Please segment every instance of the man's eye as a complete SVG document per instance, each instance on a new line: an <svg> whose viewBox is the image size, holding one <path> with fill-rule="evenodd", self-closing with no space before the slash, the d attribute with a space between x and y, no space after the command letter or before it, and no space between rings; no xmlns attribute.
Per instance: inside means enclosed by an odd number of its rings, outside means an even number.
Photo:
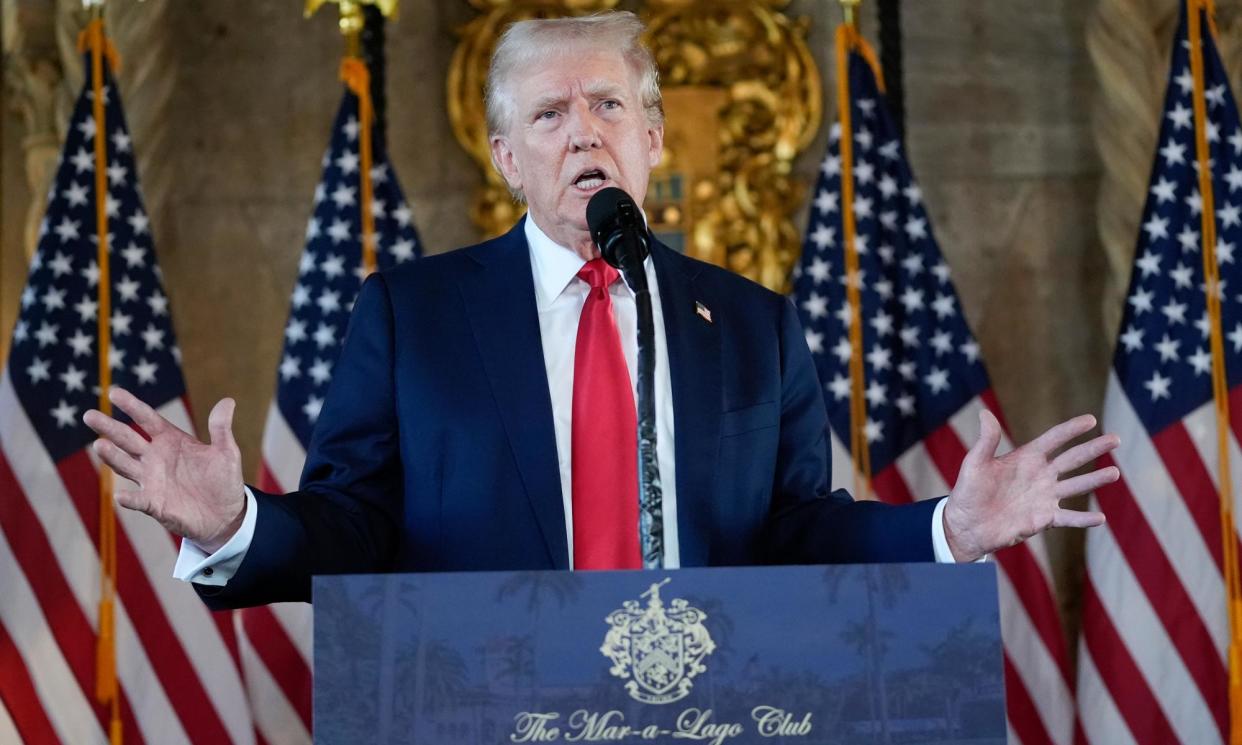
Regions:
<svg viewBox="0 0 1242 745"><path fill-rule="evenodd" d="M607 99L609 100L604 100L601 104L602 107L606 109L615 109L620 108L621 105L620 102L612 99Z"/></svg>
<svg viewBox="0 0 1242 745"><path fill-rule="evenodd" d="M548 120L554 118L558 113L554 110L548 110L541 113L537 118L543 120Z"/></svg>

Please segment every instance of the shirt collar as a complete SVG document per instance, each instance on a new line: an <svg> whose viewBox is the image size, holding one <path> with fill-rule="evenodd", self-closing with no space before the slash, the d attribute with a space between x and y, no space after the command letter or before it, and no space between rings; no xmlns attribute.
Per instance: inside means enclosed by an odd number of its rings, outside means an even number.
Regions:
<svg viewBox="0 0 1242 745"><path fill-rule="evenodd" d="M586 263L576 252L555 242L538 227L532 217L528 214L525 221L524 230L529 247L538 309L543 311L560 295Z"/></svg>

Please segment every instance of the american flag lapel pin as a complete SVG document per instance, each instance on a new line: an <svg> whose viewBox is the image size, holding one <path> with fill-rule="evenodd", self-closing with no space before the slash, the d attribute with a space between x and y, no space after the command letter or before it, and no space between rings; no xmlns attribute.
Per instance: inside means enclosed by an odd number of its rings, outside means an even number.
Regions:
<svg viewBox="0 0 1242 745"><path fill-rule="evenodd" d="M708 323L713 323L711 311L701 302L697 301L695 303L695 312Z"/></svg>

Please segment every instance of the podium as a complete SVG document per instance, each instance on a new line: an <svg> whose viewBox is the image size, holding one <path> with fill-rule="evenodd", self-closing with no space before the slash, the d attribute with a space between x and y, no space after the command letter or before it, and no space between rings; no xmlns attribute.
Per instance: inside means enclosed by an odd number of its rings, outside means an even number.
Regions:
<svg viewBox="0 0 1242 745"><path fill-rule="evenodd" d="M327 576L314 579L314 735L318 745L353 743L539 743L574 742L871 744L876 743L1005 743L1006 731L996 577L993 565L894 564L696 569L612 572L525 572Z"/></svg>

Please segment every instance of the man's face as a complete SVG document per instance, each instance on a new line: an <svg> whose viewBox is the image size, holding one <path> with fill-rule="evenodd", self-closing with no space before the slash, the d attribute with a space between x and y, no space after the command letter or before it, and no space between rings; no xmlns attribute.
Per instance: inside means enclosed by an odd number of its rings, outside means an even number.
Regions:
<svg viewBox="0 0 1242 745"><path fill-rule="evenodd" d="M600 51L556 56L542 65L515 71L510 82L513 108L507 132L491 137L494 158L511 187L523 190L535 223L552 239L581 253L591 245L585 214L587 203L597 191L610 185L623 189L642 205L651 169L661 160L663 129L650 126L642 104L637 77L619 52Z"/></svg>

